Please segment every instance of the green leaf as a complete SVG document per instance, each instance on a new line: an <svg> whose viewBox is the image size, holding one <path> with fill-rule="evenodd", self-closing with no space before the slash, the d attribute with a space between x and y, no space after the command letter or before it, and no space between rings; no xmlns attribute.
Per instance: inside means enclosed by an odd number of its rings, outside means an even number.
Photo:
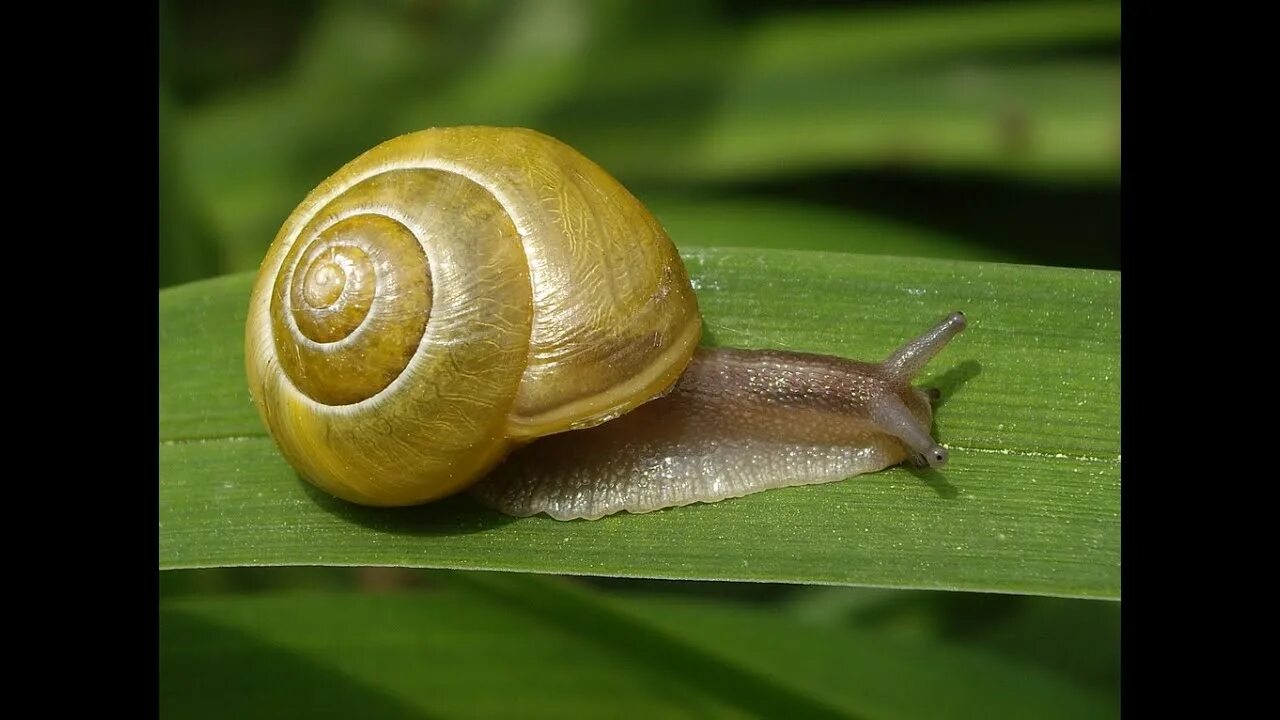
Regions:
<svg viewBox="0 0 1280 720"><path fill-rule="evenodd" d="M1118 599L1120 594L1119 273L856 255L705 248L683 252L703 310L706 344L787 349L877 359L954 308L966 310L972 325L932 363L921 383L941 387L945 399L936 416L937 435L953 457L943 471L926 474L900 467L842 482L766 492L735 500L633 516L624 513L595 522L559 522L543 517L516 520L483 509L465 496L406 510L362 508L329 497L298 478L268 439L247 395L242 354L244 321L252 277L242 274L165 290L160 293L160 567L169 568L233 565L392 565L697 579L747 580L973 590Z"/></svg>
<svg viewBox="0 0 1280 720"><path fill-rule="evenodd" d="M890 166L946 171L978 171L1044 179L1113 182L1118 176L1120 157L1119 63L1112 62L1057 62L1013 66L978 61L935 67L849 71L792 77L747 78L740 87L721 89L719 101L694 130L685 116L645 118L639 131L625 119L635 108L664 103L662 96L585 98L544 125L629 183L748 180L798 176L807 173Z"/></svg>
<svg viewBox="0 0 1280 720"><path fill-rule="evenodd" d="M808 586L796 588L789 596L785 611L802 622L818 625L850 625L900 637L961 644L1048 669L1085 686L1119 697L1120 603L1044 597L945 592L922 592L850 587Z"/></svg>
<svg viewBox="0 0 1280 720"><path fill-rule="evenodd" d="M612 598L565 582L490 574L449 577L440 588L421 593L389 595L301 594L188 599L161 604L161 707L165 717L585 717L679 717L1008 718L1100 718L1117 716L1115 702L1036 667L937 642L912 642L854 629L809 627L772 612L728 602L707 603L661 598Z"/></svg>
<svg viewBox="0 0 1280 720"><path fill-rule="evenodd" d="M812 204L762 199L691 199L672 196L646 195L644 202L670 235L684 246L709 246L773 248L851 252L870 254L954 259L1011 261L1009 254L966 239L912 224L866 214Z"/></svg>

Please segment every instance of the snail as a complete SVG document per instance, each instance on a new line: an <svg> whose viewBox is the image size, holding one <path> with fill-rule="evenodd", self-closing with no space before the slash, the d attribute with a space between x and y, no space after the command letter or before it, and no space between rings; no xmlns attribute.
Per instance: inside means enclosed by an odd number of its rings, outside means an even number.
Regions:
<svg viewBox="0 0 1280 720"><path fill-rule="evenodd" d="M966 323L956 312L879 363L784 351L699 348L702 322L687 272L663 227L621 184L575 149L541 133L519 128L453 127L429 129L388 140L356 158L314 189L285 221L259 268L246 324L246 368L252 401L287 461L307 480L339 498L365 505L396 506L425 503L467 489L482 502L510 515L594 519L623 510L635 513L744 495L767 488L832 481L910 461L931 467L946 463L948 453L929 435L936 391L914 389L910 380Z"/></svg>

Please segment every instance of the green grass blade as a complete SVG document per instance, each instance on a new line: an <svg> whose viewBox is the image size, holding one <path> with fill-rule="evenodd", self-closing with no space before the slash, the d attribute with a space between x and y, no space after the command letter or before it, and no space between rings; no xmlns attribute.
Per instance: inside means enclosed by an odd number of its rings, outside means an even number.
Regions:
<svg viewBox="0 0 1280 720"><path fill-rule="evenodd" d="M1008 262L1015 260L1013 254L989 247L984 244L907 222L813 204L756 198L688 199L677 196L649 195L643 200L670 235L684 246L719 246L850 252L867 254Z"/></svg>
<svg viewBox="0 0 1280 720"><path fill-rule="evenodd" d="M707 248L684 253L705 316L707 344L781 348L877 359L952 309L964 309L972 326L935 360L921 382L942 387L945 399L936 418L938 438L952 450L952 462L939 473L921 474L901 467L839 483L761 493L747 498L635 516L623 514L595 522L560 523L543 517L515 520L484 510L464 496L413 509L365 509L332 499L298 479L266 436L246 393L241 347L251 276L232 276L161 291L160 567L165 568L241 565L363 564L699 579L747 580L973 590L1118 599L1120 595L1119 273L888 257Z"/></svg>
<svg viewBox="0 0 1280 720"><path fill-rule="evenodd" d="M642 133L624 120L631 109L662 101L657 97L606 97L585 99L561 120L555 117L548 127L631 184L770 179L853 168L901 167L943 171L976 171L1029 178L1111 183L1118 178L1120 155L1120 66L1114 62L1053 62L1013 67L977 62L951 66L756 78L742 87L727 89L699 126L690 131L686 117L657 117L645 121Z"/></svg>
<svg viewBox="0 0 1280 720"><path fill-rule="evenodd" d="M1038 666L1102 693L1119 697L1121 603L1044 597L823 586L797 587L789 594L785 612L801 622L816 625L846 625L901 637L959 644ZM222 569L223 573L246 572L242 569Z"/></svg>
<svg viewBox="0 0 1280 720"><path fill-rule="evenodd" d="M161 708L166 717L306 716L311 717L605 717L709 717L966 718L1107 718L1118 714L1106 697L1027 664L933 641L914 642L854 629L812 627L767 610L728 602L711 603L653 597L612 598L566 582L491 574L472 574L448 578L440 588L418 593L375 596L335 593L196 598L161 603Z"/></svg>

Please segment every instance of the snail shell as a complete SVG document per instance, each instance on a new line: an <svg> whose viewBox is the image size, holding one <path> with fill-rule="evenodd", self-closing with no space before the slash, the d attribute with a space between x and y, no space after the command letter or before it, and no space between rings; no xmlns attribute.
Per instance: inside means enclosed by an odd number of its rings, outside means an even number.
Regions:
<svg viewBox="0 0 1280 720"><path fill-rule="evenodd" d="M669 390L697 347L701 329L696 300L675 248L657 221L613 177L567 145L530 130L462 127L427 130L393 139L360 156L316 188L286 220L263 263L253 292L246 332L246 362L251 394L286 457L306 478L339 497L370 505L412 505L453 493L492 467L516 444L542 435L598 424Z"/></svg>
<svg viewBox="0 0 1280 720"><path fill-rule="evenodd" d="M390 140L361 155L318 186L286 220L259 269L246 324L246 370L254 403L285 457L306 479L340 498L368 505L407 505L430 501L472 486L479 499L510 514L595 518L622 510L636 512L748 494L771 487L829 481L914 459L934 466L946 461L946 452L930 437L930 395L909 385L912 377L966 322L957 312L880 364L777 351L697 350L702 324L688 276L669 237L647 209L604 170L564 143L527 129L460 127L429 129Z"/></svg>

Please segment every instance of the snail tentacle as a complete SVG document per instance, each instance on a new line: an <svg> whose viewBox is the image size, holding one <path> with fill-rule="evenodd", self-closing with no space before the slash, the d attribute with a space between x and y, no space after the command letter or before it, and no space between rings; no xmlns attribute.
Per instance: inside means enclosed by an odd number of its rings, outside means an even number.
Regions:
<svg viewBox="0 0 1280 720"><path fill-rule="evenodd" d="M923 367L954 337L966 327L967 319L961 311L955 311L920 336L905 344L881 364L888 374L903 381L908 381L916 376Z"/></svg>

